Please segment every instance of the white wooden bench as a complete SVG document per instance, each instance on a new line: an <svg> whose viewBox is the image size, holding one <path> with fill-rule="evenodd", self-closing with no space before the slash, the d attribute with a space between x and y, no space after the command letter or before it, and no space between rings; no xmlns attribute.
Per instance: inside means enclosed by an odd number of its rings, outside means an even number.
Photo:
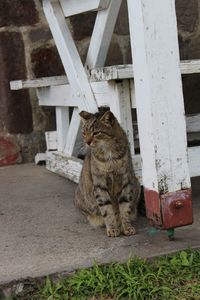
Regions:
<svg viewBox="0 0 200 300"><path fill-rule="evenodd" d="M109 107L116 106L113 97L114 89L123 90L124 83L130 87L130 92L128 96L131 108L136 108L136 104L134 90L133 73L133 69L132 65L118 65L100 68L91 69L88 76L99 108L100 106ZM53 77L47 77L30 80L22 80L12 81L10 84L12 90L36 88L40 106L52 106L59 110L64 110L66 108L73 107L78 108L79 104L79 100L69 93L69 88L67 76L57 76ZM47 168L78 183L82 162L82 161L70 155L62 145L66 145L66 139L67 135L62 134L65 130L69 116L67 111L67 118L64 117L63 123L59 122L59 117L57 114L57 131L46 132L47 154ZM189 147L189 157L190 177L200 176L200 162L199 164L195 162L200 154L200 147ZM189 60L180 62L181 74L189 74L200 73L200 60ZM187 133L200 133L200 114L186 116ZM137 175L140 179L142 184L141 171L140 155L134 155L135 150L133 140L137 141L137 137L133 138L130 136L129 138L132 149L133 159L135 166ZM129 131L129 127L132 128L132 114L128 112L129 124L124 124L125 131ZM73 161L72 168L69 173L68 171L69 165L71 160ZM73 132L73 124L71 121L70 125ZM123 81L116 83L116 80L123 80ZM121 102L122 98L115 98ZM57 165L57 158L59 162L59 168ZM116 113L116 108L111 109ZM73 135L71 142L75 140ZM66 159L68 162L66 165Z"/></svg>
<svg viewBox="0 0 200 300"><path fill-rule="evenodd" d="M100 106L108 106L116 116L128 135L133 161L137 175L139 176L144 187L147 215L155 224L164 228L170 228L183 225L179 219L177 223L165 221L164 214L171 201L178 201L184 197L187 210L187 203L191 202L191 186L190 177L200 176L200 147L187 147L186 132L186 122L188 132L200 132L200 115L187 116L185 120L181 74L187 74L200 73L200 60L184 61L180 62L178 46L177 29L174 0L161 1L157 0L128 0L129 24L132 49L133 65L104 67L105 62L114 27L122 0L43 0L44 11L67 76L61 76L28 80L20 80L11 82L11 89L36 88L40 106L56 106L57 132L46 132L47 148L47 168L78 183L82 161L75 156L75 146L80 126L79 111L83 109L92 112L96 112ZM75 14L91 10L98 10L97 16L86 60L85 66L83 66L65 18ZM131 110L136 108L137 112L140 148L140 154L135 154L134 136ZM69 117L69 107L74 107L71 121Z"/></svg>

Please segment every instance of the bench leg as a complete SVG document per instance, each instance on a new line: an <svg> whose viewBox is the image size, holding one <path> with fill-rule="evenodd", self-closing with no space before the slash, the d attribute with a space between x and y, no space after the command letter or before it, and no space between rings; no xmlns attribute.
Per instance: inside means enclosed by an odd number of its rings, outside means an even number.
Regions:
<svg viewBox="0 0 200 300"><path fill-rule="evenodd" d="M133 61L136 99L140 144L140 148L142 160L142 172L146 206L148 218L156 225L160 226L167 229L185 225L192 223L191 187L188 164L186 130L181 74L179 65L180 61L179 54L177 34L177 27L174 0L163 1L157 0L128 0L129 19Z"/></svg>

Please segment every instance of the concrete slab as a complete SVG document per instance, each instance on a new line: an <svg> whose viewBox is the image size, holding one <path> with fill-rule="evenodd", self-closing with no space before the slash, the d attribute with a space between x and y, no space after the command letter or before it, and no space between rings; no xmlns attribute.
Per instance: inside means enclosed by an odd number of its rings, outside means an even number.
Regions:
<svg viewBox="0 0 200 300"><path fill-rule="evenodd" d="M150 257L171 252L188 247L200 247L200 179L193 180L195 221L192 226L181 228L176 230L176 241L170 242L167 238L165 233L160 233L154 237L148 236L148 223L144 217L140 217L138 221L138 234L132 237L107 238L104 229L93 229L86 223L83 217L74 207L73 202L74 192L76 185L66 179L49 172L43 167L30 164L20 165L0 168L0 281L1 284L17 279L41 276L64 271L69 272L77 268L90 266L94 260L100 263L106 263L114 260L123 261L131 254L138 255L142 257Z"/></svg>

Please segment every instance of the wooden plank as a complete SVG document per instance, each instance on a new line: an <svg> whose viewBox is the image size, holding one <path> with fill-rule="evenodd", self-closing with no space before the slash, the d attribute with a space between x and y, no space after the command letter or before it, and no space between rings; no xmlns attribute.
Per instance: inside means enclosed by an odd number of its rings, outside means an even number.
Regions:
<svg viewBox="0 0 200 300"><path fill-rule="evenodd" d="M181 73L184 74L191 74L200 73L200 60L196 59L192 60L185 60L181 61L180 65Z"/></svg>
<svg viewBox="0 0 200 300"><path fill-rule="evenodd" d="M63 107L70 106L80 106L80 99L74 92L69 85L61 85L63 86L58 86L46 87L37 89L37 95L39 100L39 104L43 106L65 106ZM97 82L91 83L91 86L98 105L99 107L102 106L109 106L112 99L111 98L112 92L110 83L105 81L106 82Z"/></svg>
<svg viewBox="0 0 200 300"><path fill-rule="evenodd" d="M110 2L110 0L80 0L60 0L61 5L64 13L65 17L70 17L70 16L86 12L90 11L101 10L106 9L108 6Z"/></svg>
<svg viewBox="0 0 200 300"><path fill-rule="evenodd" d="M133 70L134 66L130 64L126 65L117 65L101 68L97 68L90 70L90 80L92 81L111 80L124 79L133 78L134 76ZM180 62L180 68L182 75L187 74L191 74L200 73L200 60L185 60Z"/></svg>
<svg viewBox="0 0 200 300"><path fill-rule="evenodd" d="M86 61L86 68L90 68L88 69L105 66L104 65L112 36L117 17L118 15L122 0L111 0L109 5L107 9L102 11L98 12L95 23L87 56Z"/></svg>
<svg viewBox="0 0 200 300"><path fill-rule="evenodd" d="M35 88L51 86L56 86L61 85L69 83L68 82L67 76L54 76L50 77L44 77L36 79L30 80L20 80L12 81L10 82L10 86L11 90L15 90L31 88Z"/></svg>
<svg viewBox="0 0 200 300"><path fill-rule="evenodd" d="M79 55L71 34L64 17L62 9L58 1L44 0L43 3L43 8L47 19L55 42L61 59L70 84L72 88L80 99L80 108L92 112L97 112L98 108L94 97L88 80L86 72L83 66Z"/></svg>
<svg viewBox="0 0 200 300"><path fill-rule="evenodd" d="M112 85L113 94L111 103L110 104L110 108L111 110L117 118L122 127L125 131L129 140L130 148L132 156L135 154L134 144L133 127L132 119L131 106L131 98L130 91L129 80L123 80L122 82L114 83Z"/></svg>
<svg viewBox="0 0 200 300"><path fill-rule="evenodd" d="M69 156L64 155L63 153L55 152L47 152L47 154L46 165L47 169L51 171L67 178L77 183L78 183L82 166L82 161L79 159Z"/></svg>
<svg viewBox="0 0 200 300"><path fill-rule="evenodd" d="M147 216L160 226L162 222L160 203L159 196L171 192L190 189L191 187L187 157L186 125L184 115L184 107L181 78L177 28L174 0L163 1L157 0L128 0L128 5L130 32L132 51L132 55L134 63L134 77L140 145L141 154L143 165L143 182L145 193L145 198L148 209Z"/></svg>
<svg viewBox="0 0 200 300"><path fill-rule="evenodd" d="M200 132L200 114L192 114L194 115L190 115L186 116L186 124L187 132Z"/></svg>
<svg viewBox="0 0 200 300"><path fill-rule="evenodd" d="M37 153L35 157L35 163L36 165L43 164L45 163L46 159L46 153Z"/></svg>
<svg viewBox="0 0 200 300"><path fill-rule="evenodd" d="M195 146L197 147L188 147L188 155L189 163L190 177L195 177L200 176L200 158L199 160L200 154L200 146Z"/></svg>
<svg viewBox="0 0 200 300"><path fill-rule="evenodd" d="M64 150L64 153L67 155L72 156L73 154L74 149L76 141L76 138L78 134L78 132L80 128L80 119L79 112L78 108L74 108L71 120L70 125L67 132L66 143Z"/></svg>
<svg viewBox="0 0 200 300"><path fill-rule="evenodd" d="M89 73L89 81L103 81L112 80L133 78L133 65L115 65L117 66L112 66L100 68L91 69ZM11 81L10 86L11 90L15 90L31 88L35 88L52 86L56 86L61 85L69 83L68 82L67 76L56 76L52 77L47 77L29 80L19 80ZM200 73L200 60L189 60L187 61L181 61L180 67L182 74L191 74Z"/></svg>
<svg viewBox="0 0 200 300"><path fill-rule="evenodd" d="M56 120L57 138L57 147L58 151L64 151L64 150L66 143L67 133L69 126L69 108L67 107L56 107Z"/></svg>
<svg viewBox="0 0 200 300"><path fill-rule="evenodd" d="M59 86L55 86L38 88L37 91L37 96L39 100L39 105L44 106L61 106L65 107L69 106L78 106L80 102L80 99L72 89L69 85L63 85Z"/></svg>
<svg viewBox="0 0 200 300"><path fill-rule="evenodd" d="M124 79L133 78L133 67L130 63L129 65L117 65L101 68L90 69L90 80L93 81L109 80L113 80Z"/></svg>
<svg viewBox="0 0 200 300"><path fill-rule="evenodd" d="M57 131L49 131L45 132L45 137L47 150L55 150L53 151L57 150Z"/></svg>
<svg viewBox="0 0 200 300"><path fill-rule="evenodd" d="M57 152L49 152L47 151L46 155L46 159L47 169L60 175L66 177L75 182L78 183L82 166L82 160L78 159L74 157L68 156L63 153ZM190 176L193 177L200 176L200 159L199 161L200 153L200 147L189 147L188 150L189 162ZM142 183L142 167L141 156L136 154L133 158L133 164L135 172L140 181L141 185Z"/></svg>

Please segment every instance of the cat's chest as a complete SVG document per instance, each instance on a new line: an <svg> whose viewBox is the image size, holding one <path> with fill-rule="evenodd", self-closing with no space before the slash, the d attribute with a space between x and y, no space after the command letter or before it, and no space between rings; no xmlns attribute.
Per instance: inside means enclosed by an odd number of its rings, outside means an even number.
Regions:
<svg viewBox="0 0 200 300"><path fill-rule="evenodd" d="M124 159L115 159L111 158L104 161L99 161L99 160L94 162L95 168L101 173L105 174L105 176L108 174L110 174L111 178L115 174L123 173L126 167L126 160Z"/></svg>
<svg viewBox="0 0 200 300"><path fill-rule="evenodd" d="M117 194L117 193L120 189L121 185L122 187L123 178L122 180L123 176L122 174L110 174L106 176L106 182L109 193L113 195Z"/></svg>

